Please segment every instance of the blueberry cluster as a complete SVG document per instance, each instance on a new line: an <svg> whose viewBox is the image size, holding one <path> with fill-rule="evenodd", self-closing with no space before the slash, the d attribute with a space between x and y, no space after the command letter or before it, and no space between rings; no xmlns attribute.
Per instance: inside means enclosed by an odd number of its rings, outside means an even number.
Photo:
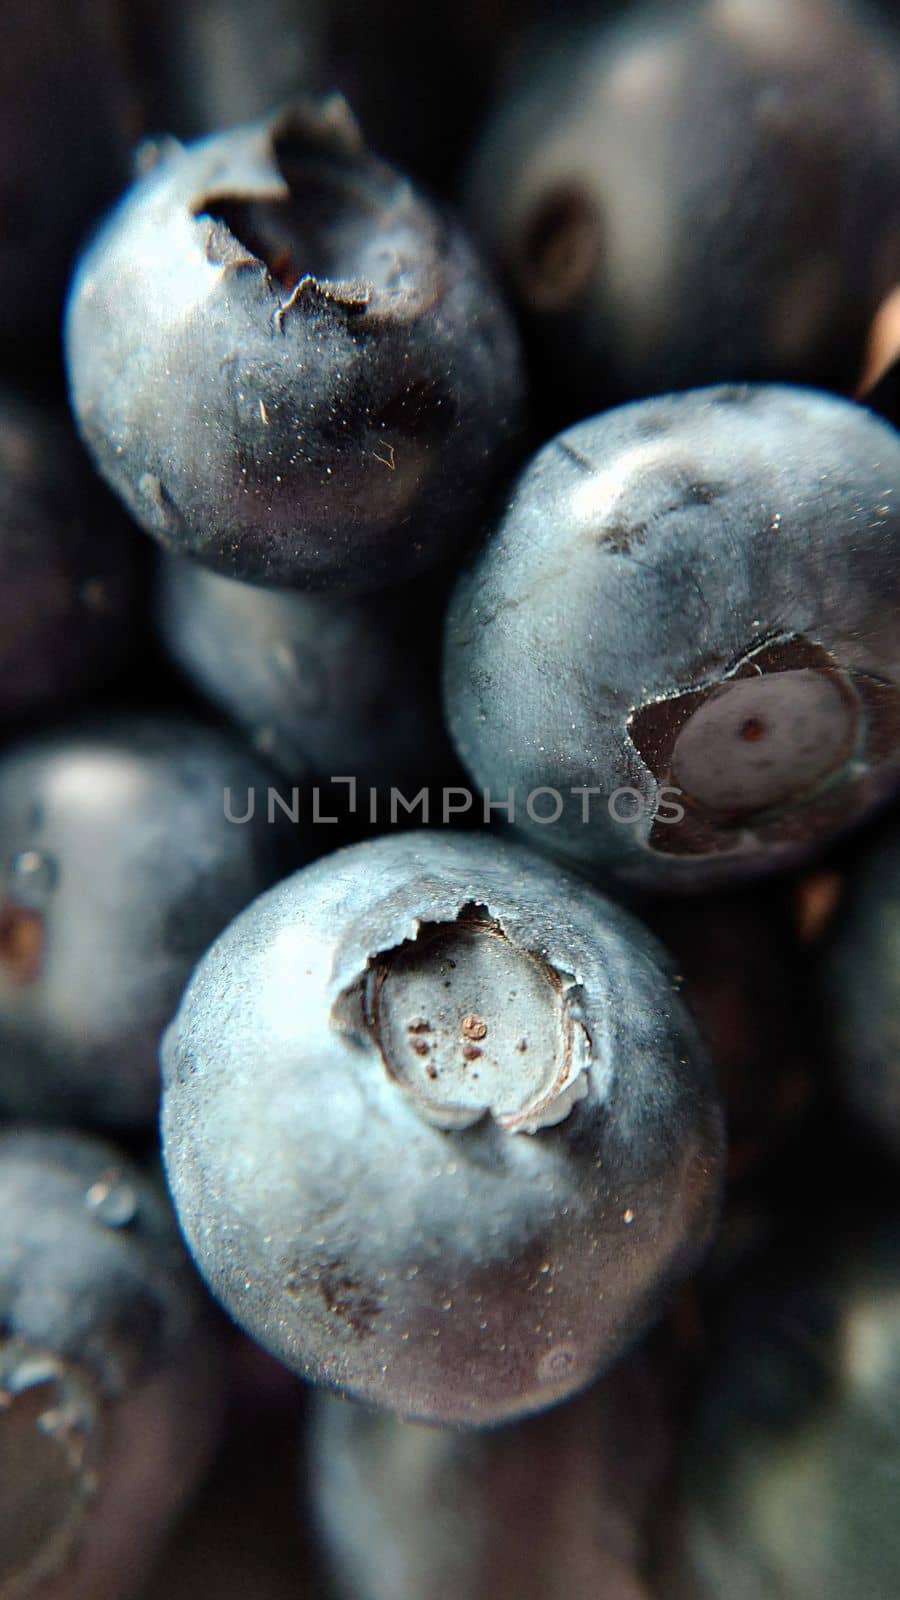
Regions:
<svg viewBox="0 0 900 1600"><path fill-rule="evenodd" d="M895 1600L900 1591L900 1252L893 1194L900 1150L900 34L890 0L432 0L70 0L33 0L4 30L0 78L0 1600Z"/></svg>

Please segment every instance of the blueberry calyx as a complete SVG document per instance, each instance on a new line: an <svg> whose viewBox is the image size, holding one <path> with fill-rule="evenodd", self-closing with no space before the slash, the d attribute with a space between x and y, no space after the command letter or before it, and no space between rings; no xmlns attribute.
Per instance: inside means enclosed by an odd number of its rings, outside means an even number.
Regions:
<svg viewBox="0 0 900 1600"><path fill-rule="evenodd" d="M579 1012L580 988L575 978L514 942L485 905L465 904L454 921L416 923L416 936L371 958L365 975L352 989L351 1011L361 1011L364 1028L379 1050L387 1075L407 1094L423 1119L443 1129L468 1128L489 1115L503 1131L533 1133L564 1121L575 1103L587 1095L592 1046ZM348 1015L346 990L335 1016Z"/></svg>
<svg viewBox="0 0 900 1600"><path fill-rule="evenodd" d="M751 826L790 835L792 807L816 800L828 805L830 793L852 769L861 741L877 741L885 714L883 685L843 669L828 651L799 637L770 641L750 652L729 672L711 684L645 704L631 713L627 727L633 746L659 783L677 787L687 817L676 829L655 824L650 839L652 849L673 854L698 855L738 848L741 830Z"/></svg>
<svg viewBox="0 0 900 1600"><path fill-rule="evenodd" d="M325 101L298 104L264 127L257 161L224 188L214 183L192 201L191 214L208 228L205 249L208 260L233 270L262 268L270 284L288 292L273 316L278 329L288 313L333 309L340 315L381 314L396 318L417 317L433 305L446 288L440 255L440 228L417 200L407 180L366 152L355 118L339 95Z"/></svg>
<svg viewBox="0 0 900 1600"><path fill-rule="evenodd" d="M710 809L736 815L756 813L806 792L845 763L854 746L859 706L843 695L832 676L805 667L755 678L741 678L721 686L692 714L675 739L672 764L675 780L685 793Z"/></svg>

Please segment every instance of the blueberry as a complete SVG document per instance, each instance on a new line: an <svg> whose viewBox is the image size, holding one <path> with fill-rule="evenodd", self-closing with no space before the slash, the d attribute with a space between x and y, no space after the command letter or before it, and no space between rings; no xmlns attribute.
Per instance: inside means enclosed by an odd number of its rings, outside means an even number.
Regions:
<svg viewBox="0 0 900 1600"><path fill-rule="evenodd" d="M283 882L234 921L199 964L164 1042L162 1130L168 1175L187 1240L208 1283L241 1325L294 1370L414 1418L480 1424L541 1408L583 1386L657 1312L667 1285L693 1262L707 1238L716 1204L721 1129L706 1060L655 943L628 916L573 878L491 837L418 832L368 842L325 859Z"/></svg>
<svg viewBox="0 0 900 1600"><path fill-rule="evenodd" d="M765 1600L835 1600L851 1594L861 1600L884 1600L900 1587L900 1552L895 1511L900 1452L900 1266L896 1218L873 1227L869 1218L862 1232L803 1262L793 1259L781 1274L768 1266L752 1296L745 1290L733 1307L730 1327L706 1380L697 1418L685 1441L679 1549L673 1565L687 1579L684 1589L669 1581L660 1591L716 1600L725 1595Z"/></svg>
<svg viewBox="0 0 900 1600"><path fill-rule="evenodd" d="M383 595L375 602L324 595L268 590L219 576L188 560L164 557L158 601L159 625L168 650L198 689L243 727L269 761L296 782L339 776L358 778L362 783L399 785L406 777L432 777L446 759L438 692L421 669L414 643L432 632L419 595L404 595L389 606Z"/></svg>
<svg viewBox="0 0 900 1600"><path fill-rule="evenodd" d="M693 890L799 862L895 792L900 778L900 674L896 622L900 556L900 436L859 406L810 391L751 386L719 388L648 400L579 424L544 446L524 472L497 531L456 591L447 622L445 676L450 731L468 771L500 801L514 788L515 823L546 848L582 865L656 887Z"/></svg>
<svg viewBox="0 0 900 1600"><path fill-rule="evenodd" d="M193 555L227 575L299 588L373 589L437 564L474 534L490 486L516 433L521 396L520 367L512 325L458 226L391 168L369 153L344 102L336 97L184 147L172 144L122 201L82 260L73 283L65 328L74 414L97 465L142 526L173 550Z"/></svg>
<svg viewBox="0 0 900 1600"><path fill-rule="evenodd" d="M152 1121L158 1100L157 1041L198 954L236 911L279 874L281 831L266 824L265 772L225 736L177 718L120 717L70 727L11 747L0 760L0 1114L126 1125ZM226 818L224 789L232 788L232 816L244 816L251 784L258 809L244 827Z"/></svg>
<svg viewBox="0 0 900 1600"><path fill-rule="evenodd" d="M658 1377L645 1357L625 1361L578 1399L514 1424L476 1433L406 1422L329 1395L318 1397L309 1461L314 1506L330 1571L349 1600L485 1600L614 1600L651 1600L640 1574L646 1559L645 1520L663 1489L669 1461L669 1422Z"/></svg>
<svg viewBox="0 0 900 1600"><path fill-rule="evenodd" d="M138 610L140 540L126 525L116 505L99 489L63 417L4 390L0 394L0 722L40 712L55 702L85 694L122 665L134 636Z"/></svg>
<svg viewBox="0 0 900 1600"><path fill-rule="evenodd" d="M868 848L851 873L819 965L819 1001L827 1029L826 1041L843 1095L870 1131L895 1159L900 1157L900 963L900 831L895 820Z"/></svg>
<svg viewBox="0 0 900 1600"><path fill-rule="evenodd" d="M219 1428L221 1372L206 1312L165 1200L134 1165L111 1146L83 1135L12 1127L0 1133L0 1536L0 1594L14 1600L123 1600L137 1589L143 1572L204 1468Z"/></svg>
<svg viewBox="0 0 900 1600"><path fill-rule="evenodd" d="M607 395L629 397L726 380L786 380L852 389L869 325L881 297L897 281L900 210L900 68L896 43L863 6L836 0L701 0L693 6L630 6L625 16L593 18L541 48L499 106L475 154L468 189L472 222L512 282L533 334L544 384L554 383L570 417L598 407Z"/></svg>

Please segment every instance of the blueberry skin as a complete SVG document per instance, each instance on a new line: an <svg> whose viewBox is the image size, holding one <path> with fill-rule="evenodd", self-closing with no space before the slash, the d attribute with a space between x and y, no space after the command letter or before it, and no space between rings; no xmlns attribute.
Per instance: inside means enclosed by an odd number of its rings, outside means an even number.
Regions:
<svg viewBox="0 0 900 1600"><path fill-rule="evenodd" d="M241 726L263 756L295 782L338 776L356 777L363 783L399 784L406 776L432 777L446 759L439 694L428 680L409 643L422 629L415 597L388 607L384 595L374 602L332 596L267 590L218 575L185 558L163 557L156 605L160 631L168 650L196 688Z"/></svg>
<svg viewBox="0 0 900 1600"><path fill-rule="evenodd" d="M19 1125L0 1132L0 1458L0 1595L10 1600L122 1600L134 1593L170 1525L204 1470L220 1429L221 1367L209 1317L165 1199L134 1164L107 1143L72 1132L47 1132Z"/></svg>
<svg viewBox="0 0 900 1600"><path fill-rule="evenodd" d="M138 534L130 532L116 504L98 486L69 427L68 419L6 390L0 392L0 721L13 720L85 694L122 665L133 642L140 613L138 602L142 549Z"/></svg>
<svg viewBox="0 0 900 1600"><path fill-rule="evenodd" d="M163 1145L168 1177L186 1238L211 1289L246 1330L297 1372L413 1418L478 1425L539 1409L582 1387L658 1311L668 1285L696 1259L712 1228L721 1151L720 1121L705 1055L671 984L660 949L624 912L528 853L486 837L417 833L374 840L330 856L285 881L236 919L198 965L163 1044Z"/></svg>
<svg viewBox="0 0 900 1600"><path fill-rule="evenodd" d="M142 526L167 546L235 578L299 588L369 591L435 565L476 533L484 502L517 430L523 385L513 327L459 227L412 188L408 181L368 152L344 101L335 96L182 148L171 143L150 172L127 193L84 256L74 278L66 318L67 363L75 418L98 468Z"/></svg>
<svg viewBox="0 0 900 1600"><path fill-rule="evenodd" d="M866 1218L864 1234L818 1246L806 1257L776 1268L769 1262L753 1292L741 1295L731 1310L730 1327L708 1372L696 1416L684 1439L680 1526L673 1566L682 1582L664 1581L659 1592L683 1600L841 1600L850 1593L862 1600L884 1600L900 1587L900 1548L895 1511L900 1448L900 1271L897 1218Z"/></svg>
<svg viewBox="0 0 900 1600"><path fill-rule="evenodd" d="M543 45L496 108L473 158L466 207L474 229L508 278L528 323L543 384L556 387L569 418L617 400L723 381L789 381L852 390L870 323L881 297L897 281L900 156L900 62L895 39L860 5L833 0L702 0L694 6L643 4L614 19L595 18Z"/></svg>
<svg viewBox="0 0 900 1600"><path fill-rule="evenodd" d="M535 842L582 867L659 889L702 889L800 862L897 790L900 657L896 618L900 565L900 435L849 401L784 386L717 387L633 404L570 428L539 451L520 478L497 530L457 588L449 609L445 640L445 700L451 736L468 771L499 800L516 789L516 824ZM528 817L528 796L541 785L560 791L563 813L551 826ZM552 817L555 799L539 795L531 810ZM570 795L580 785L600 791L592 797Z"/></svg>
<svg viewBox="0 0 900 1600"><path fill-rule="evenodd" d="M126 1126L146 1125L155 1117L159 1092L158 1039L198 955L234 914L283 871L281 830L266 823L265 770L228 737L177 717L125 716L76 724L8 748L0 764L0 1115ZM242 826L225 818L224 789L232 788L232 815L244 815L249 784L257 794L254 819Z"/></svg>
<svg viewBox="0 0 900 1600"><path fill-rule="evenodd" d="M488 1593L500 1600L649 1600L650 1591L640 1576L647 1557L646 1524L665 1487L671 1452L670 1423L659 1378L646 1357L638 1352L574 1400L518 1423L476 1433L407 1422L324 1393L317 1398L308 1461L313 1506L330 1572L345 1600L483 1600Z"/></svg>
<svg viewBox="0 0 900 1600"><path fill-rule="evenodd" d="M818 964L818 996L826 1029L825 1036L841 1093L868 1129L894 1159L900 1158L900 971L897 966L900 943L900 830L895 819L869 847L852 872L827 944Z"/></svg>

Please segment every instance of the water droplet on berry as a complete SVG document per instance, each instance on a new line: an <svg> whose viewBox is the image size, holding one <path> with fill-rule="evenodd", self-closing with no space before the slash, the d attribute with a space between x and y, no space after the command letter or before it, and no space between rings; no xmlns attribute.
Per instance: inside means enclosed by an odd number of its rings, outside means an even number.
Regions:
<svg viewBox="0 0 900 1600"><path fill-rule="evenodd" d="M30 848L18 852L10 862L8 874L9 889L12 896L23 905L42 906L55 887L58 879L58 867L54 858L38 850Z"/></svg>
<svg viewBox="0 0 900 1600"><path fill-rule="evenodd" d="M113 1228L125 1227L133 1221L138 1211L138 1198L132 1186L123 1180L117 1170L108 1168L88 1189L85 1196L85 1203L89 1211L102 1223Z"/></svg>

